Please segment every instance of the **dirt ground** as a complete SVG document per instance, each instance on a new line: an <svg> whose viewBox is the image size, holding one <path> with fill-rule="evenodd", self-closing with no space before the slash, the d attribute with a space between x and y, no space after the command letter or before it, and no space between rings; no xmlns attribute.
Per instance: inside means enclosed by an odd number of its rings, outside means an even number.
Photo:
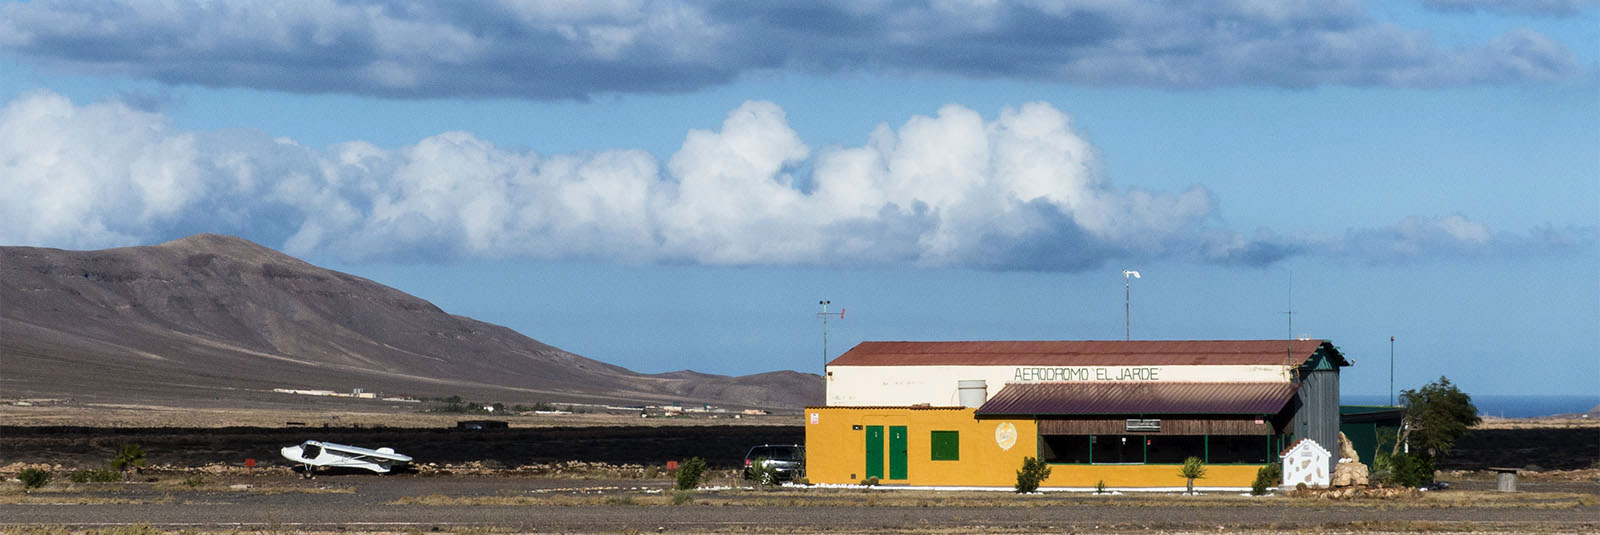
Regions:
<svg viewBox="0 0 1600 535"><path fill-rule="evenodd" d="M1026 495L996 492L797 487L763 490L721 478L696 491L673 492L665 475L625 479L417 474L378 476L370 474L324 475L308 481L282 470L248 476L237 472L199 477L190 474L146 472L131 482L82 484L55 482L25 494L16 481L0 483L0 533L11 535L59 535L70 532L111 535L285 533L787 533L1411 533L1593 533L1600 529L1600 498L1594 491L1501 493L1473 490L1404 493L1387 498L1330 499L1317 496L1250 496L1233 493L1178 494L1054 492Z"/></svg>

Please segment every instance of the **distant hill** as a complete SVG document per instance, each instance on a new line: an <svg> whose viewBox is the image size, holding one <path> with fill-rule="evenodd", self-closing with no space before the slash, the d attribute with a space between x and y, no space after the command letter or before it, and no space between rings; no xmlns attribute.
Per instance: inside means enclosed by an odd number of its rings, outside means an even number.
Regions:
<svg viewBox="0 0 1600 535"><path fill-rule="evenodd" d="M506 403L569 402L710 404L731 407L793 409L822 400L822 381L817 375L782 371L733 378L685 371L654 375L642 374L564 351L500 326L446 313L427 301L356 276L324 269L240 238L205 234L157 245L89 251L0 246L0 397L67 397L93 401L166 402L238 406L240 402L277 400L286 395L269 393L274 388L349 390L428 396L459 395L469 400Z"/></svg>

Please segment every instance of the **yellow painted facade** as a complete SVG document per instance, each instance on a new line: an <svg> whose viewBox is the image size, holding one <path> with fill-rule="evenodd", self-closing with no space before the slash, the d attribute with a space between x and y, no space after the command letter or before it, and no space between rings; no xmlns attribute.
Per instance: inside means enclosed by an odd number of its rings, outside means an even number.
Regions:
<svg viewBox="0 0 1600 535"><path fill-rule="evenodd" d="M1030 419L975 418L973 408L839 407L811 407L806 409L806 476L812 483L855 484L868 477L868 435L877 428L882 454L880 485L1013 487L1024 458L1038 456L1037 421ZM1187 482L1178 475L1178 464L1108 465L1052 464L1052 474L1041 486L1093 488L1102 480L1107 487L1182 487ZM1195 482L1198 487L1249 487L1261 465L1211 465L1205 478ZM959 451L955 460L934 460L934 434L937 430L945 440L953 430ZM902 427L905 446L903 474L894 474L891 433Z"/></svg>

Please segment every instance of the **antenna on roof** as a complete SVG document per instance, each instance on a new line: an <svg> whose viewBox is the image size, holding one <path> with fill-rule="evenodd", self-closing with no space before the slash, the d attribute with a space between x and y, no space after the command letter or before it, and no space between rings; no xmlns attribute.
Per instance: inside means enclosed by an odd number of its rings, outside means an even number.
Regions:
<svg viewBox="0 0 1600 535"><path fill-rule="evenodd" d="M1293 273L1290 269L1289 274L1287 302L1288 300L1288 309L1285 313L1287 317L1288 329L1288 336L1286 340L1286 357L1285 366L1290 375L1292 380L1298 380L1298 370L1294 365L1293 350L1294 334L1292 317L1293 317L1292 291L1293 287Z"/></svg>
<svg viewBox="0 0 1600 535"><path fill-rule="evenodd" d="M1124 269L1122 273L1125 279L1125 341L1131 340L1131 325L1130 321L1131 315L1130 311L1131 307L1130 278L1142 278L1138 271Z"/></svg>
<svg viewBox="0 0 1600 535"><path fill-rule="evenodd" d="M822 361L823 364L822 373L825 378L827 374L826 365L828 358L828 346L827 323L830 316L837 317L841 319L844 317L845 309L841 308L839 312L833 313L828 312L827 306L831 304L831 300L818 300L821 307L821 312L817 313L817 317L822 318L823 336Z"/></svg>

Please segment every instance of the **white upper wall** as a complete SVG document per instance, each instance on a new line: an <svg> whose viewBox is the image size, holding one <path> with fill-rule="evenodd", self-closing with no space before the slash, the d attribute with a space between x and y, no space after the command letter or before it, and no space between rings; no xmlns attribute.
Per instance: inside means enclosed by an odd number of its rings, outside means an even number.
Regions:
<svg viewBox="0 0 1600 535"><path fill-rule="evenodd" d="M1251 382L1286 382L1291 380L1288 368L1281 365L1174 365L1152 366L1076 366L1062 367L1015 365L947 366L827 366L826 404L830 406L906 406L924 404L935 406L959 406L958 380L986 380L986 400L996 395L1007 382L1069 381L1099 382L1118 381Z"/></svg>

